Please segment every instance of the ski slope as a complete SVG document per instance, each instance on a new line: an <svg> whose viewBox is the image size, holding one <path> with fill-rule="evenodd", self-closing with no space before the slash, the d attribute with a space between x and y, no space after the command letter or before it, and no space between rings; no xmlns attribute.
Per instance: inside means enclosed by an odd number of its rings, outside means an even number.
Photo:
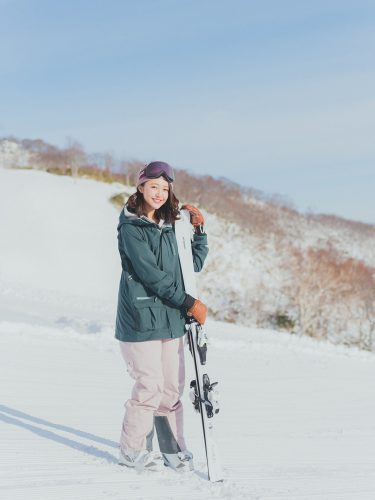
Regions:
<svg viewBox="0 0 375 500"><path fill-rule="evenodd" d="M225 481L214 485L207 481L199 418L194 412L186 391L184 398L187 442L195 457L196 472L180 475L170 470L140 474L117 465L118 442L125 401L129 396L132 384L127 375L113 331L120 265L116 245L117 212L108 202L109 196L118 191L118 187L81 179L64 178L33 171L0 170L0 407L0 498L6 500L199 499L224 499L373 500L375 496L375 398L373 394L375 355L268 330L253 329L208 320L207 330L211 340L209 351L211 379L220 381L221 412L215 417L218 441L224 465ZM187 350L188 383L192 375L192 368Z"/></svg>

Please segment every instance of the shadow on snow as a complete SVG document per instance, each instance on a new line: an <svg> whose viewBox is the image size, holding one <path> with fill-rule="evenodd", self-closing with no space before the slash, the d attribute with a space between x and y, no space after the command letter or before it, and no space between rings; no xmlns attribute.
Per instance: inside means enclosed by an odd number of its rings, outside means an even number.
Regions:
<svg viewBox="0 0 375 500"><path fill-rule="evenodd" d="M32 416L28 414L0 404L0 418L3 422L17 426L28 430L38 435L82 452L99 458L104 459L110 463L118 463L117 458L111 454L96 447L97 446L87 445L60 435L56 433L32 424L38 424L50 427L57 430L70 433L83 438L92 440L98 443L106 445L114 448L118 448L118 443L108 439L70 427L63 425L54 423L44 419ZM26 422L19 419L25 419L30 422Z"/></svg>

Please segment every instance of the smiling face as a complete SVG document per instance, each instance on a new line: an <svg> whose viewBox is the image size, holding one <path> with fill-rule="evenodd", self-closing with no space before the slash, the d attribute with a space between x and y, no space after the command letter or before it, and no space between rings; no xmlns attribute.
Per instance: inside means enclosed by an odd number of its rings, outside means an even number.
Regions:
<svg viewBox="0 0 375 500"><path fill-rule="evenodd" d="M167 181L161 175L161 177L154 179L147 180L146 182L138 187L139 190L143 195L145 202L145 207L148 216L153 215L154 211L159 208L167 201L169 192L169 185Z"/></svg>

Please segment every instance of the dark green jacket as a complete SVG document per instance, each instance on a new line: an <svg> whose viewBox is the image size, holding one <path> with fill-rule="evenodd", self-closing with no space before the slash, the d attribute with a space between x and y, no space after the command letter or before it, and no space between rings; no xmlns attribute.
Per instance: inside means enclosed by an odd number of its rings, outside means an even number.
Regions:
<svg viewBox="0 0 375 500"><path fill-rule="evenodd" d="M128 212L126 205L120 214L118 228L118 245L122 266L122 272L119 288L115 336L118 340L131 342L180 337L184 334L185 317L186 311L182 306L186 296L183 286L182 276L179 261L174 228L171 224L163 224L161 227L144 216L139 217L135 214ZM207 234L199 235L194 234L192 245L194 268L196 272L201 270L208 252Z"/></svg>

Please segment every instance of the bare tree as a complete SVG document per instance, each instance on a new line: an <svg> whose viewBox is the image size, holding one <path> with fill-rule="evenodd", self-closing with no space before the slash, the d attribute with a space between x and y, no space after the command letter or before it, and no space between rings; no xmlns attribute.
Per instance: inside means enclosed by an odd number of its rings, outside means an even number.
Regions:
<svg viewBox="0 0 375 500"><path fill-rule="evenodd" d="M291 247L290 251L291 261L292 281L287 288L287 293L297 307L299 323L301 333L320 338L329 336L333 340L339 338L343 339L349 321L355 329L355 334L351 333L350 343L357 344L362 348L370 349L373 344L374 327L373 320L374 316L375 290L374 270L354 258L342 259L334 248L320 249L309 248L305 253Z"/></svg>
<svg viewBox="0 0 375 500"><path fill-rule="evenodd" d="M144 163L136 160L121 160L120 165L121 172L125 177L125 184L129 186L135 186L137 182L139 171L144 167Z"/></svg>
<svg viewBox="0 0 375 500"><path fill-rule="evenodd" d="M79 167L83 165L86 160L86 154L82 145L79 142L69 137L66 140L66 146L64 150L65 166L71 169L72 176L77 177L78 175Z"/></svg>

